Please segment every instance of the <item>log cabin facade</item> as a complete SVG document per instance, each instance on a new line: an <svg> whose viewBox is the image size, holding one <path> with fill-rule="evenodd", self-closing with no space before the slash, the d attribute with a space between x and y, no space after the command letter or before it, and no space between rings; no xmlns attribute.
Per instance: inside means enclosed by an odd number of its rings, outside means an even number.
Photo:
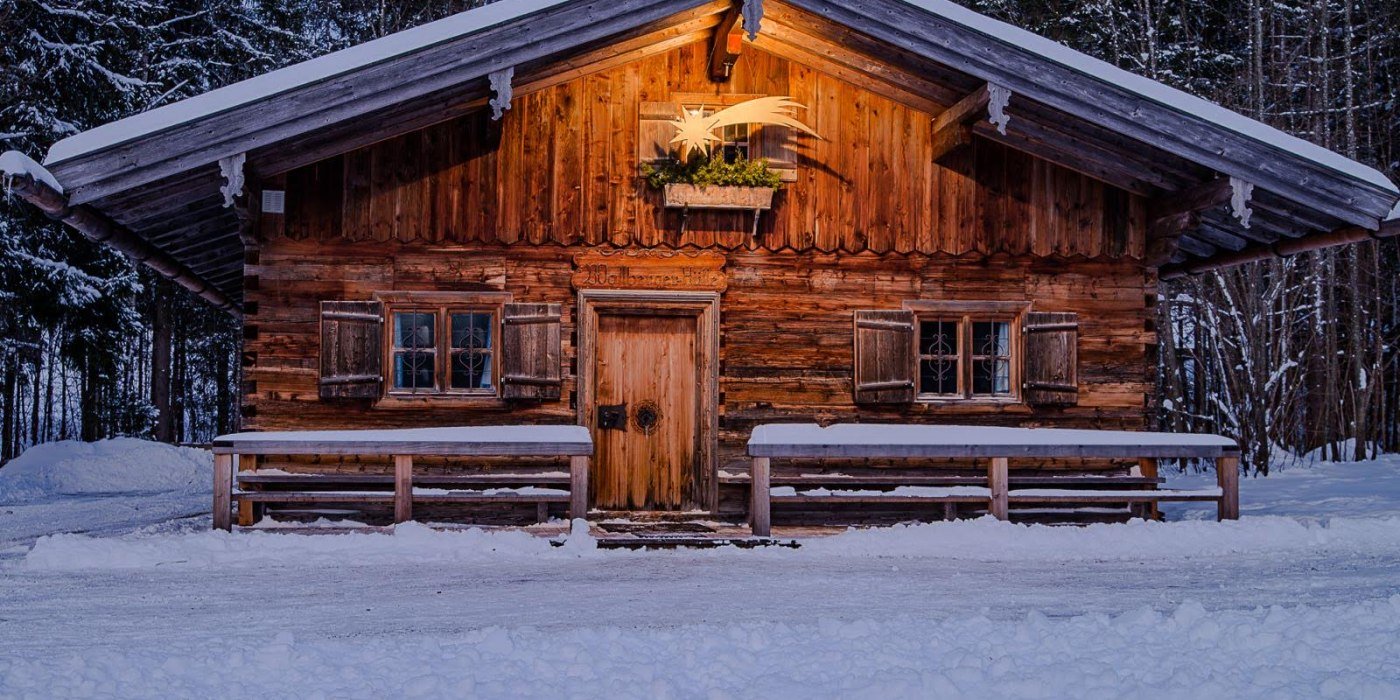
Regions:
<svg viewBox="0 0 1400 700"><path fill-rule="evenodd" d="M1383 176L1331 154L1224 119L1177 93L1079 56L1071 61L993 21L943 2L617 0L605 9L584 1L505 1L399 35L398 47L323 57L267 86L254 101L189 106L195 116L128 124L126 138L57 145L48 162L67 192L30 190L87 235L105 239L244 319L243 424L246 430L350 429L534 423L586 425L594 438L589 505L595 510L743 514L748 434L764 422L900 422L1143 430L1153 397L1154 306L1159 278L1395 232L1381 223L1399 195ZM643 178L643 167L667 155L679 110L717 109L772 95L792 98L817 137L779 126L744 125L717 135L723 149L768 162L783 180L771 203L752 210L673 206ZM378 473L389 463L338 458L279 461L289 471ZM1126 465L1041 461L1013 468L1124 471Z"/></svg>

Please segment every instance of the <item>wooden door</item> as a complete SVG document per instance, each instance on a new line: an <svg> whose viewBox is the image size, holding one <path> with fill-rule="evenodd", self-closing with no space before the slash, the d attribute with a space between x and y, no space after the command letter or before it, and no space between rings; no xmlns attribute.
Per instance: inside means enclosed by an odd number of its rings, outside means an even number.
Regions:
<svg viewBox="0 0 1400 700"><path fill-rule="evenodd" d="M677 510L686 507L686 496L694 491L687 481L696 472L698 416L700 391L697 364L699 329L696 315L640 315L607 313L598 315L593 374L593 430L595 445L593 464L594 507L606 510Z"/></svg>

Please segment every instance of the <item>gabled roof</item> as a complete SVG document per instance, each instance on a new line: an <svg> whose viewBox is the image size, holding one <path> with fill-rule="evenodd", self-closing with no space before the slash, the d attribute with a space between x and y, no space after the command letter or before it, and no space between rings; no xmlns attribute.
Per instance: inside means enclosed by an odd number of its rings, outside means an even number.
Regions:
<svg viewBox="0 0 1400 700"><path fill-rule="evenodd" d="M78 134L54 145L45 161L76 204L86 204L149 240L234 297L238 294L242 256L237 217L221 207L219 159L244 153L253 175L274 174L459 115L489 94L485 77L493 71L514 67L518 93L567 70L607 60L596 46L632 47L677 39L677 26L694 33L717 24L729 0L504 0L283 69ZM1400 197L1395 185L1376 170L1196 97L1126 71L944 0L768 0L770 15L843 51L850 48L900 74L943 85L930 104L948 106L948 96L985 82L1011 89L1012 133L979 132L1150 197L1169 197L1215 177L1233 176L1254 185L1262 221L1249 231L1225 216L1211 215L1182 237L1174 262L1179 265L1202 264L1349 227L1375 231ZM784 37L764 35L761 24L757 47Z"/></svg>

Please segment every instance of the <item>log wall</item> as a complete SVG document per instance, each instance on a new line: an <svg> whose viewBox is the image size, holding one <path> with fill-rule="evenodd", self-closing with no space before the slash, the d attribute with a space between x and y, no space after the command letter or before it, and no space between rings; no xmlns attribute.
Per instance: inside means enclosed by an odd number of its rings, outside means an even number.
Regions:
<svg viewBox="0 0 1400 700"><path fill-rule="evenodd" d="M753 425L767 420L872 420L976 421L987 424L1142 429L1155 334L1150 326L1155 281L1136 260L1073 260L998 256L977 260L937 256L732 251L725 255L728 286L721 299L720 402L721 469L744 472L743 445ZM572 256L585 248L552 246L464 246L350 243L329 247L317 241L269 240L247 271L259 281L247 294L258 310L247 318L246 426L261 430L481 424L505 421L572 423L576 417L576 302L571 282ZM452 402L387 400L376 403L326 402L318 399L319 302L324 299L359 299L386 290L471 290L485 286L507 290L519 301L564 305L564 399L536 404L513 404L493 399ZM896 308L909 299L1032 300L1038 310L1079 312L1079 402L1075 407L1033 409L1025 405L982 403L857 407L852 400L852 313L861 308Z"/></svg>

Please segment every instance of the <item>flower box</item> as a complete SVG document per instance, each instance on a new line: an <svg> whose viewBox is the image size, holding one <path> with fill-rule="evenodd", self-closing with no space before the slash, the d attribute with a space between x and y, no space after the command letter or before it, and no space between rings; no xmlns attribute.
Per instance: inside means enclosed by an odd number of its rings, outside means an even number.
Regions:
<svg viewBox="0 0 1400 700"><path fill-rule="evenodd" d="M775 190L769 187L713 186L704 187L691 184L671 183L664 186L664 205L668 208L682 208L763 211L771 209Z"/></svg>

